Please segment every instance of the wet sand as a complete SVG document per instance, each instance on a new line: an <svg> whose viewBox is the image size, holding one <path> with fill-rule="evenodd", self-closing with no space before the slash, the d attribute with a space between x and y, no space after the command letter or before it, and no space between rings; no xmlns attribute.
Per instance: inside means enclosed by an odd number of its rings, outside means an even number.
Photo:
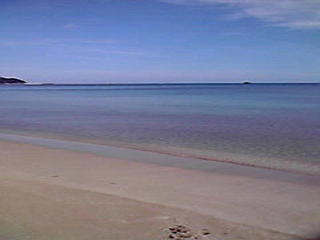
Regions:
<svg viewBox="0 0 320 240"><path fill-rule="evenodd" d="M0 141L0 239L31 239L35 240L94 239L168 239L169 233L168 228L177 224L187 225L196 234L204 228L212 233L202 239L315 239L320 232L320 176L307 176L264 169L258 169L241 166L241 171L234 170L239 166L213 164L210 171L173 166L147 162L140 162L88 153L6 141Z"/></svg>

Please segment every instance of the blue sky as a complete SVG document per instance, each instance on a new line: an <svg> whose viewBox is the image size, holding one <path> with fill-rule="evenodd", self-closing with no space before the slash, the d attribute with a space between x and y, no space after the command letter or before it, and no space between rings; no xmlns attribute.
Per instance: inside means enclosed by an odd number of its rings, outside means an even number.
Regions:
<svg viewBox="0 0 320 240"><path fill-rule="evenodd" d="M266 82L320 82L320 0L155 0L0 0L0 50L2 56L0 60L0 75L18 77L34 82L77 83L171 82L239 82L243 81Z"/></svg>

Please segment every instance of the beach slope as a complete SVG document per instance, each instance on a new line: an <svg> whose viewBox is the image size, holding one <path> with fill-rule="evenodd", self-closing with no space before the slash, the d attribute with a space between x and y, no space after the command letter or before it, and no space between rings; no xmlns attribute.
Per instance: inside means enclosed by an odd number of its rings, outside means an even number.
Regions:
<svg viewBox="0 0 320 240"><path fill-rule="evenodd" d="M201 238L206 239L316 239L320 225L320 184L316 175L308 184L305 180L299 181L299 175L285 179L259 177L259 174L244 175L224 172L219 169L215 172L208 172L104 157L89 153L83 153L59 149L53 149L14 142L0 141L0 239L64 240L105 239L132 239L137 240L168 239L170 233L168 228L178 224L186 225L192 230L194 235L200 234L205 228L211 233Z"/></svg>

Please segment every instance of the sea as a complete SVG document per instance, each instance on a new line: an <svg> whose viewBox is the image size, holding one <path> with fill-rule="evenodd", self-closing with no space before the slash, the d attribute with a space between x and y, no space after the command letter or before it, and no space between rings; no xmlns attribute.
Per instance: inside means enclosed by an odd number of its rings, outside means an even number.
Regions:
<svg viewBox="0 0 320 240"><path fill-rule="evenodd" d="M128 84L38 85L0 86L0 133L37 136L121 147L181 156L211 161L221 161L244 165L316 174L320 174L320 84Z"/></svg>

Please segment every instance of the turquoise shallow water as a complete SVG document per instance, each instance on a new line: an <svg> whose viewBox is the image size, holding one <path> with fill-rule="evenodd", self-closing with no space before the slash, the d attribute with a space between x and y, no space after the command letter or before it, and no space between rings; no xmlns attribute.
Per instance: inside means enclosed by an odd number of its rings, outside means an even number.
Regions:
<svg viewBox="0 0 320 240"><path fill-rule="evenodd" d="M91 85L17 86L0 86L0 129L8 131L76 138L84 141L91 140L104 144L115 144L148 150L188 155L236 162L268 167L296 169L320 169L320 85L314 84L254 84L250 85L232 84L204 84L200 85L146 85L124 86Z"/></svg>

